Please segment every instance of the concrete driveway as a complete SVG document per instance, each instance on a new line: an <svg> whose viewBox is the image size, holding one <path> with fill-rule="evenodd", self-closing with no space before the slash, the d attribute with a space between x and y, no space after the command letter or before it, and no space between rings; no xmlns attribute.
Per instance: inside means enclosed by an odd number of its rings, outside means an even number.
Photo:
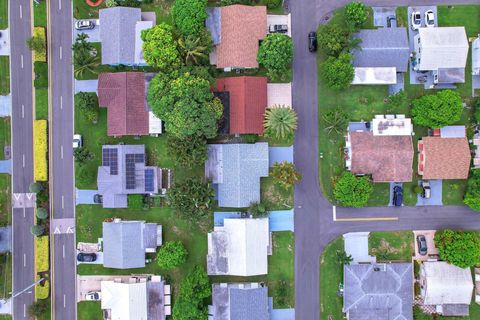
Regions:
<svg viewBox="0 0 480 320"><path fill-rule="evenodd" d="M85 204L95 204L94 201L94 195L98 193L98 190L84 190L76 189L76 205Z"/></svg>
<svg viewBox="0 0 480 320"><path fill-rule="evenodd" d="M396 16L396 7L372 7L373 12L374 26L381 27L388 27L387 24L387 18L391 16Z"/></svg>
<svg viewBox="0 0 480 320"><path fill-rule="evenodd" d="M82 264L103 264L103 252L96 252L96 256L97 256L96 260L92 262L81 262L77 260L76 259L77 265ZM77 249L77 254L80 253L79 249L78 251Z"/></svg>
<svg viewBox="0 0 480 320"><path fill-rule="evenodd" d="M76 80L75 78L74 88L75 86L75 93L82 92L93 92L97 93L98 89L98 79L88 80Z"/></svg>
<svg viewBox="0 0 480 320"><path fill-rule="evenodd" d="M376 257L368 255L369 245L369 232L351 232L343 235L344 243L344 247L345 253L353 258L352 264L365 263L376 263Z"/></svg>
<svg viewBox="0 0 480 320"><path fill-rule="evenodd" d="M132 277L130 275L124 276L113 275L111 276L85 276L77 275L77 301L79 302L85 300L85 297L88 292L97 291L101 291L101 281L114 281L118 279L126 280Z"/></svg>
<svg viewBox="0 0 480 320"><path fill-rule="evenodd" d="M414 244L415 251L414 260L419 260L424 261L430 258L437 256L439 253L438 248L436 248L434 242L434 238L436 230L425 230L421 231L413 231L414 235L414 239L415 245ZM427 245L427 254L423 256L419 254L418 249L417 236L420 235L424 235L426 239Z"/></svg>
<svg viewBox="0 0 480 320"><path fill-rule="evenodd" d="M431 197L427 199L422 197L420 196L422 195L417 195L417 206L439 206L443 205L442 200L442 180L429 180L430 184L431 192ZM419 186L421 183L421 181L419 181Z"/></svg>
<svg viewBox="0 0 480 320"><path fill-rule="evenodd" d="M73 29L73 33L74 31L73 38L73 42L74 42L78 34L83 33L87 34L90 37L86 40L89 42L101 42L100 37L100 27L99 20L97 19L81 19L84 20L89 20L94 22L96 26L92 29L86 30L76 30L74 24L79 20L74 19L73 24L74 22Z"/></svg>

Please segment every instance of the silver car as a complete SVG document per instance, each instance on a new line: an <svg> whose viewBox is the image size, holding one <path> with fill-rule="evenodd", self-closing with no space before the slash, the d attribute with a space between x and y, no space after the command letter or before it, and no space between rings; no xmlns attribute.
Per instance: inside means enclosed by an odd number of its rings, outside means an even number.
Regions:
<svg viewBox="0 0 480 320"><path fill-rule="evenodd" d="M75 28L78 30L87 30L92 29L95 27L95 23L93 21L89 20L79 20L75 22Z"/></svg>
<svg viewBox="0 0 480 320"><path fill-rule="evenodd" d="M421 16L420 12L416 11L413 11L411 15L411 24L412 30L416 30L421 27Z"/></svg>

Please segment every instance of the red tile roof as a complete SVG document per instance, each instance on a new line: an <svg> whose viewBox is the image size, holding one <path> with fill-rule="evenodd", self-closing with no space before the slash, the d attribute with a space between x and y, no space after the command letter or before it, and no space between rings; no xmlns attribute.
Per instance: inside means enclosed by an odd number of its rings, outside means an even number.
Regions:
<svg viewBox="0 0 480 320"><path fill-rule="evenodd" d="M216 83L218 91L225 91L229 92L230 102L230 134L245 134L247 133L263 134L263 126L264 114L267 107L267 77L240 76L242 77L233 77L218 79Z"/></svg>
<svg viewBox="0 0 480 320"><path fill-rule="evenodd" d="M230 5L221 8L221 42L216 46L217 62L216 64L218 68L234 67L253 68L258 68L258 63L256 59L259 46L259 40L265 38L267 30L267 12L265 6Z"/></svg>
<svg viewBox="0 0 480 320"><path fill-rule="evenodd" d="M98 86L98 90L99 106L108 108L108 136L138 135L147 135L149 132L149 118L145 103L145 80L143 72L121 72L117 73L103 73L99 75Z"/></svg>
<svg viewBox="0 0 480 320"><path fill-rule="evenodd" d="M471 155L467 138L452 138L430 137L422 137L424 151L420 155L424 155L423 165L424 163L423 178L426 179L467 179L469 174Z"/></svg>

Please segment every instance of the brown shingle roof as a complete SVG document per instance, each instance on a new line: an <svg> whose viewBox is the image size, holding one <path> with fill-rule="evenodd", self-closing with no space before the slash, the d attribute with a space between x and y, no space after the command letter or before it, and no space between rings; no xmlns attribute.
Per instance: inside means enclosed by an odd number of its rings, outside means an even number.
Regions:
<svg viewBox="0 0 480 320"><path fill-rule="evenodd" d="M143 72L120 72L118 73L103 73L99 75L98 86L98 90L99 106L108 108L108 136L139 135L147 135L149 132L149 119L148 112L145 105L145 80Z"/></svg>
<svg viewBox="0 0 480 320"><path fill-rule="evenodd" d="M232 5L221 8L221 42L216 46L217 58L217 68L236 67L257 68L258 64L256 59L259 46L259 40L263 39L266 35L267 23L267 12L265 6L256 6Z"/></svg>
<svg viewBox="0 0 480 320"><path fill-rule="evenodd" d="M414 153L413 149L411 136L375 136L370 132L351 132L350 136L352 152L351 161L351 172L355 174L371 174L374 182L407 182L412 181L412 169Z"/></svg>
<svg viewBox="0 0 480 320"><path fill-rule="evenodd" d="M452 138L430 137L423 137L424 158L423 179L467 179L469 172L471 156L467 138Z"/></svg>
<svg viewBox="0 0 480 320"><path fill-rule="evenodd" d="M217 79L216 85L219 91L225 91L229 92L230 102L230 134L244 134L248 133L263 134L263 122L265 110L267 106L267 77L240 76L242 77L233 77Z"/></svg>

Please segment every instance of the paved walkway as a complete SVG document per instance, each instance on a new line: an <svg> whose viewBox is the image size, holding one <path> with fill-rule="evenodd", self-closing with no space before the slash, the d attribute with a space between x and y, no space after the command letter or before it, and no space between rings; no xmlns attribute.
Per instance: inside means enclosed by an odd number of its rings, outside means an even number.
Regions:
<svg viewBox="0 0 480 320"><path fill-rule="evenodd" d="M1 35L0 40L0 56L9 56L10 54L10 32L8 28L7 29L1 30L0 31Z"/></svg>
<svg viewBox="0 0 480 320"><path fill-rule="evenodd" d="M4 117L11 116L12 105L11 96L10 94L5 96L4 95L0 95L0 117Z"/></svg>
<svg viewBox="0 0 480 320"><path fill-rule="evenodd" d="M94 199L94 195L98 193L98 190L84 190L76 189L76 205L85 204L95 204Z"/></svg>
<svg viewBox="0 0 480 320"><path fill-rule="evenodd" d="M11 174L11 160L0 160L0 173L7 174Z"/></svg>

